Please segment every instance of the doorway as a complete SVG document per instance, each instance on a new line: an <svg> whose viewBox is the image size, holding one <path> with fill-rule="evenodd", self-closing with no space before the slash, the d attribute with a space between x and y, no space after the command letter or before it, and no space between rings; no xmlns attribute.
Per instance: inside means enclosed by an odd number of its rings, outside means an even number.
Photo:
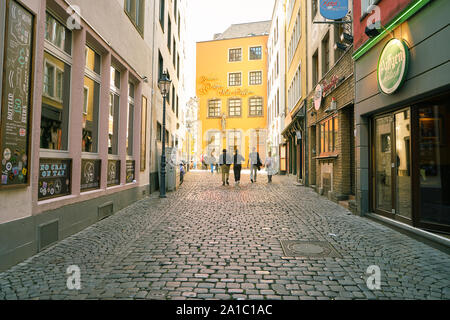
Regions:
<svg viewBox="0 0 450 320"><path fill-rule="evenodd" d="M374 131L373 140L373 155L372 159L373 163L372 177L373 183L373 206L375 211L390 218L412 225L412 203L411 164L411 110L408 108L396 112L380 116L374 118L373 125Z"/></svg>

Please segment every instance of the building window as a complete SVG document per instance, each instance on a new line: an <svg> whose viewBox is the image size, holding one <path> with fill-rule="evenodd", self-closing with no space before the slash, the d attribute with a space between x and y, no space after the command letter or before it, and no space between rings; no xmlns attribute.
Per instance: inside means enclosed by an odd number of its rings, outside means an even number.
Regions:
<svg viewBox="0 0 450 320"><path fill-rule="evenodd" d="M334 42L340 42L340 38L343 33L345 32L343 24L338 24L334 26ZM336 63L340 58L343 54L343 51L340 49L336 47L336 50L334 50L335 62Z"/></svg>
<svg viewBox="0 0 450 320"><path fill-rule="evenodd" d="M171 21L169 16L168 18L168 24L167 41L167 46L170 53L171 51L172 35L171 28L171 24L172 26Z"/></svg>
<svg viewBox="0 0 450 320"><path fill-rule="evenodd" d="M241 115L241 99L229 99L228 102L229 112L229 116L232 117L240 117Z"/></svg>
<svg viewBox="0 0 450 320"><path fill-rule="evenodd" d="M68 29L55 18L47 12L46 14L45 37L45 39L61 50L70 55L71 55L72 41L72 32Z"/></svg>
<svg viewBox="0 0 450 320"><path fill-rule="evenodd" d="M329 35L327 32L327 34L323 40L322 41L322 76L323 78L328 71L329 71L330 65L330 56L329 39Z"/></svg>
<svg viewBox="0 0 450 320"><path fill-rule="evenodd" d="M242 61L242 48L236 48L232 49L229 49L229 62L233 62Z"/></svg>
<svg viewBox="0 0 450 320"><path fill-rule="evenodd" d="M160 6L159 19L162 30L164 31L164 27L165 7L165 0L160 0Z"/></svg>
<svg viewBox="0 0 450 320"><path fill-rule="evenodd" d="M176 70L176 58L177 54L176 47L176 41L174 36L173 43L173 65Z"/></svg>
<svg viewBox="0 0 450 320"><path fill-rule="evenodd" d="M256 46L254 47L250 47L249 52L249 60L261 60L262 58L262 46Z"/></svg>
<svg viewBox="0 0 450 320"><path fill-rule="evenodd" d="M372 5L376 4L379 0L361 0L361 16L363 16L368 13L369 13L369 9Z"/></svg>
<svg viewBox="0 0 450 320"><path fill-rule="evenodd" d="M323 121L320 125L320 154L324 154L335 153L337 152L338 134L339 127L338 122L338 116L334 116Z"/></svg>
<svg viewBox="0 0 450 320"><path fill-rule="evenodd" d="M229 80L228 82L229 86L241 86L242 84L242 73L238 72L236 73L229 73Z"/></svg>
<svg viewBox="0 0 450 320"><path fill-rule="evenodd" d="M227 133L227 138L228 152L230 155L234 155L236 149L238 150L241 155L243 153L242 146L242 135L241 131L235 130L229 130Z"/></svg>
<svg viewBox="0 0 450 320"><path fill-rule="evenodd" d="M133 155L133 133L134 121L135 91L135 87L133 83L129 83L129 92L128 103L127 122L127 126L126 147L128 157Z"/></svg>
<svg viewBox="0 0 450 320"><path fill-rule="evenodd" d="M209 131L207 134L207 155L209 156L213 155L216 159L220 156L221 152L220 148L221 144L221 136L220 131Z"/></svg>
<svg viewBox="0 0 450 320"><path fill-rule="evenodd" d="M162 126L158 121L157 124L157 141L162 142Z"/></svg>
<svg viewBox="0 0 450 320"><path fill-rule="evenodd" d="M221 111L221 100L209 100L208 103L208 117L220 117Z"/></svg>
<svg viewBox="0 0 450 320"><path fill-rule="evenodd" d="M318 9L318 5L317 1L319 0L312 0L312 20L314 20L314 19L317 14Z"/></svg>
<svg viewBox="0 0 450 320"><path fill-rule="evenodd" d="M143 24L144 19L145 5L144 0L125 0L125 11L131 21L138 31L142 34L144 30L144 22Z"/></svg>
<svg viewBox="0 0 450 320"><path fill-rule="evenodd" d="M120 72L113 67L111 67L111 78L110 97L109 114L108 137L108 154L118 155L118 140L119 124L120 92Z"/></svg>
<svg viewBox="0 0 450 320"><path fill-rule="evenodd" d="M263 98L261 97L254 97L249 99L249 115L252 116L263 116Z"/></svg>
<svg viewBox="0 0 450 320"><path fill-rule="evenodd" d="M163 73L164 63L163 58L160 51L159 50L158 61L158 73L159 71L158 79L160 79L161 78Z"/></svg>
<svg viewBox="0 0 450 320"><path fill-rule="evenodd" d="M253 71L249 73L249 85L261 85L262 83L262 71Z"/></svg>
<svg viewBox="0 0 450 320"><path fill-rule="evenodd" d="M312 80L313 86L314 88L317 84L319 79L318 80L319 70L318 55L318 51L316 51L313 56L312 63Z"/></svg>

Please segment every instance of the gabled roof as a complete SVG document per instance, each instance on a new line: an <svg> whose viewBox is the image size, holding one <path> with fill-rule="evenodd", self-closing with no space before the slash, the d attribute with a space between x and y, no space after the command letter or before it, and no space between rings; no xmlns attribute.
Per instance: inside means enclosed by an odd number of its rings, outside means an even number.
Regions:
<svg viewBox="0 0 450 320"><path fill-rule="evenodd" d="M226 31L220 34L214 34L214 40L219 40L245 37L254 36L268 35L270 31L271 24L271 20L263 21L247 23L238 24L234 24L229 27Z"/></svg>

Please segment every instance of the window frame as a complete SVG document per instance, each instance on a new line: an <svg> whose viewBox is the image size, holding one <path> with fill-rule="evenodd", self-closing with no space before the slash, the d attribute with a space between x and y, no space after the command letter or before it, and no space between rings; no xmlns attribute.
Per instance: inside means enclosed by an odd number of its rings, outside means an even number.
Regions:
<svg viewBox="0 0 450 320"><path fill-rule="evenodd" d="M264 80L263 77L263 71L261 70L251 70L253 71L249 71L248 76L248 85L251 86L255 86L262 85ZM259 83L253 83L251 82L252 78L252 73L259 73L260 75L260 79Z"/></svg>
<svg viewBox="0 0 450 320"><path fill-rule="evenodd" d="M338 149L339 123L339 114L335 114L330 116L323 120L319 124L319 157L336 156L339 154ZM337 123L337 128L335 127Z"/></svg>
<svg viewBox="0 0 450 320"><path fill-rule="evenodd" d="M242 99L240 98L229 98L227 101L228 112L228 116L234 118L238 118L242 117ZM234 108L239 108L239 113L238 115L234 114L234 116L231 111L232 107ZM239 101L239 106L234 105L232 106L231 107L231 102L234 101Z"/></svg>
<svg viewBox="0 0 450 320"><path fill-rule="evenodd" d="M242 47L235 47L231 48L228 48L228 63L232 63L241 62L243 61L243 52ZM233 50L240 50L240 59L238 60L231 60L231 51Z"/></svg>
<svg viewBox="0 0 450 320"><path fill-rule="evenodd" d="M214 99L214 98L208 100L207 118L219 118L221 117L222 105L222 100L220 99ZM211 115L211 103L214 102L218 102L218 112L214 112L214 115ZM215 105L214 107L216 107Z"/></svg>
<svg viewBox="0 0 450 320"><path fill-rule="evenodd" d="M145 0L124 0L124 11L133 25L141 36L143 36L145 23L144 24L145 18ZM130 3L130 12L128 11L127 4ZM139 2L139 6L136 5L136 2Z"/></svg>
<svg viewBox="0 0 450 320"><path fill-rule="evenodd" d="M242 85L242 71L237 71L239 72L228 72L227 75L227 82L229 87L241 87ZM231 84L230 79L231 81L230 76L232 75L236 75L238 74L240 75L240 79L239 84Z"/></svg>
<svg viewBox="0 0 450 320"><path fill-rule="evenodd" d="M256 46L251 46L249 47L248 58L249 61L256 61L263 60L263 46L261 45L254 45ZM254 48L260 48L261 50L261 54L260 58L254 59L251 58L251 50Z"/></svg>
<svg viewBox="0 0 450 320"><path fill-rule="evenodd" d="M249 97L248 102L248 117L264 117L264 98L260 96L252 96L254 97ZM261 108L261 114L252 114L252 106L251 101L256 99L261 100L261 105L260 110Z"/></svg>

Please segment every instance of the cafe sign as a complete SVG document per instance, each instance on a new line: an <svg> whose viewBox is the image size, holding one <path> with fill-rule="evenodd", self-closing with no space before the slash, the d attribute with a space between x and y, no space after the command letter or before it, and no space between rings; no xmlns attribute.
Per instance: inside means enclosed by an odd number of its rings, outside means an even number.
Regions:
<svg viewBox="0 0 450 320"><path fill-rule="evenodd" d="M377 75L378 86L381 92L388 95L396 92L403 84L406 79L409 65L409 49L404 41L397 39L392 39L387 43L383 49L378 62Z"/></svg>

